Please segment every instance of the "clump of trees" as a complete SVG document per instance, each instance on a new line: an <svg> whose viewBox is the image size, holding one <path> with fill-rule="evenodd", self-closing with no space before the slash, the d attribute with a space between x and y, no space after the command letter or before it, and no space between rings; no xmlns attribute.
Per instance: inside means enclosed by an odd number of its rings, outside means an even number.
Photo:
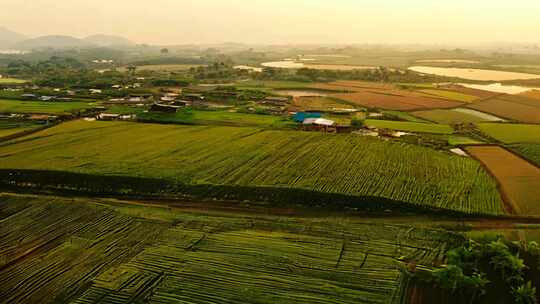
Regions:
<svg viewBox="0 0 540 304"><path fill-rule="evenodd" d="M434 289L439 291L439 298L442 293L448 303L502 303L537 304L538 300L537 288L540 283L540 246L535 242L526 243L512 242L506 240L499 236L487 235L474 240L470 240L463 245L448 252L447 257L447 263L429 273L427 276L416 275L414 271L408 273L424 284L422 289L428 294L430 293L425 286L431 285Z"/></svg>

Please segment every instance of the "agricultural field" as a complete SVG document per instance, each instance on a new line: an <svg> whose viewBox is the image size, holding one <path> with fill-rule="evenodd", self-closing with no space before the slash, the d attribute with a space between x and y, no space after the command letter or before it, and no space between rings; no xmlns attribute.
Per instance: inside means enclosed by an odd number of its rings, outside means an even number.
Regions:
<svg viewBox="0 0 540 304"><path fill-rule="evenodd" d="M507 144L518 143L533 143L540 144L540 125L526 124L493 123L482 123L477 125L480 130L489 136L497 140Z"/></svg>
<svg viewBox="0 0 540 304"><path fill-rule="evenodd" d="M0 84L20 84L28 82L25 80L13 78L4 78L0 77Z"/></svg>
<svg viewBox="0 0 540 304"><path fill-rule="evenodd" d="M370 119L365 120L365 125L382 129L388 129L400 131L411 132L425 133L442 134L451 134L455 132L451 127L447 125L443 125L428 123L406 122L398 121L376 120Z"/></svg>
<svg viewBox="0 0 540 304"><path fill-rule="evenodd" d="M67 114L94 107L96 106L96 103L88 102L49 102L31 101L9 100L0 99L0 113L28 113L51 114Z"/></svg>
<svg viewBox="0 0 540 304"><path fill-rule="evenodd" d="M447 140L449 145L453 146L466 145L482 144L482 142L480 141L469 137L456 135L450 135Z"/></svg>
<svg viewBox="0 0 540 304"><path fill-rule="evenodd" d="M450 108L459 107L463 103L436 98L427 97L423 95L405 91L381 91L363 90L365 91L351 93L333 94L329 96L336 98L355 104L372 108L378 108L388 110L408 111L419 110L443 108Z"/></svg>
<svg viewBox="0 0 540 304"><path fill-rule="evenodd" d="M290 119L277 116L260 114L251 114L217 110L187 110L171 114L154 112L142 113L137 114L138 119L143 121L184 124L197 124L212 125L235 126L261 127L276 128L286 128L296 126Z"/></svg>
<svg viewBox="0 0 540 304"><path fill-rule="evenodd" d="M233 303L386 303L399 294L400 273L398 261L415 261L429 266L440 261L447 250L464 241L462 236L437 229L417 227L410 224L396 224L351 218L299 217L193 211L114 200L46 197L2 194L0 198L0 298L6 303Z"/></svg>
<svg viewBox="0 0 540 304"><path fill-rule="evenodd" d="M497 146L468 146L466 151L483 163L494 177L499 181L501 189L507 201L512 207L515 213L522 215L533 216L540 216L540 168L535 166L505 149Z"/></svg>
<svg viewBox="0 0 540 304"><path fill-rule="evenodd" d="M352 110L358 108L350 104L337 99L325 97L300 97L298 98L294 98L290 107L290 109L300 111L319 111L323 112L341 110Z"/></svg>
<svg viewBox="0 0 540 304"><path fill-rule="evenodd" d="M465 87L460 85L447 85L440 88L444 88L443 89L462 94L470 96L474 96L478 98L479 99L485 99L500 95L499 93L488 91L472 88Z"/></svg>
<svg viewBox="0 0 540 304"><path fill-rule="evenodd" d="M527 143L519 143L517 144L513 144L509 145L509 149L510 148L517 153L534 163L538 166L540 166L540 145L539 143L535 144Z"/></svg>
<svg viewBox="0 0 540 304"><path fill-rule="evenodd" d="M529 98L540 99L540 90L530 90L521 94L519 95Z"/></svg>
<svg viewBox="0 0 540 304"><path fill-rule="evenodd" d="M436 89L423 89L418 91L428 95L432 95L438 97L459 102L469 103L477 100L479 98L476 96L465 94L458 92L446 90Z"/></svg>
<svg viewBox="0 0 540 304"><path fill-rule="evenodd" d="M16 134L22 132L34 129L41 125L30 121L19 120L9 119L0 119L0 139Z"/></svg>
<svg viewBox="0 0 540 304"><path fill-rule="evenodd" d="M143 71L162 72L166 72L185 71L194 68L200 67L202 65L188 64L165 64L161 65L145 65L137 66L137 71ZM118 71L123 72L127 72L127 68L123 67L118 69Z"/></svg>
<svg viewBox="0 0 540 304"><path fill-rule="evenodd" d="M472 123L476 123L486 121L486 120L474 115L453 110L445 110L439 109L437 110L419 111L411 112L412 115L419 117L426 120L442 124L449 124Z"/></svg>
<svg viewBox="0 0 540 304"><path fill-rule="evenodd" d="M468 108L495 115L499 117L510 119L520 122L529 123L540 123L540 104L537 100L514 95L503 95L484 100L471 104L467 105Z"/></svg>
<svg viewBox="0 0 540 304"><path fill-rule="evenodd" d="M353 134L331 135L314 132L283 131L244 127L190 126L139 124L133 123L73 121L15 140L0 145L0 169L33 169L63 171L96 175L145 177L161 179L189 185L222 185L261 188L267 187L282 191L304 190L316 193L339 194L355 197L370 197L393 201L404 207L416 206L447 209L476 214L503 214L504 209L495 181L482 170L480 164L472 160L424 147L364 137Z"/></svg>
<svg viewBox="0 0 540 304"><path fill-rule="evenodd" d="M384 114L387 116L392 116L400 120L413 122L424 123L429 123L432 121L428 121L412 115L411 114L407 112L397 111L388 110L384 110L380 112Z"/></svg>

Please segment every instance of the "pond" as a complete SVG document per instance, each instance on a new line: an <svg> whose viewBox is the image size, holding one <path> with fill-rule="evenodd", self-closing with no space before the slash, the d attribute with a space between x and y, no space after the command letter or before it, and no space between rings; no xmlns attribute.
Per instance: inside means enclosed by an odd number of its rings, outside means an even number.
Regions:
<svg viewBox="0 0 540 304"><path fill-rule="evenodd" d="M500 81L513 80L536 79L540 79L540 75L521 73L501 71L477 69L457 68L443 68L439 67L417 66L413 66L408 69L419 73L437 75L441 76L454 77L471 80L484 81Z"/></svg>
<svg viewBox="0 0 540 304"><path fill-rule="evenodd" d="M301 90L276 90L275 92L280 95L296 97L321 97L328 96L328 92L320 90L308 90L305 89Z"/></svg>
<svg viewBox="0 0 540 304"><path fill-rule="evenodd" d="M233 69L245 70L249 70L255 72L262 72L263 70L264 69L259 67L255 67L244 65L238 65L233 67L235 68Z"/></svg>
<svg viewBox="0 0 540 304"><path fill-rule="evenodd" d="M321 70L339 70L346 71L364 69L373 69L376 67L362 66L350 65L328 64L315 64L300 62L289 60L284 60L282 61L278 61L262 63L262 66L267 67L277 68L292 69L296 69L305 68Z"/></svg>
<svg viewBox="0 0 540 304"><path fill-rule="evenodd" d="M430 59L426 60L418 60L415 62L422 63L466 63L475 64L480 62L478 61L472 60L456 59Z"/></svg>
<svg viewBox="0 0 540 304"><path fill-rule="evenodd" d="M486 85L470 84L459 83L459 85L469 88L487 91L499 93L514 94L518 94L526 92L532 90L540 90L540 88L535 88L519 86L509 85L503 85L500 83L495 83Z"/></svg>

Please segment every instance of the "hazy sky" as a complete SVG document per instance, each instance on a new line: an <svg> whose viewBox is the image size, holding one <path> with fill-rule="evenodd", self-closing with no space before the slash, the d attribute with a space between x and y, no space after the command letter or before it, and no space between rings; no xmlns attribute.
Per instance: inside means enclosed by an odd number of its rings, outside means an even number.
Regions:
<svg viewBox="0 0 540 304"><path fill-rule="evenodd" d="M66 34L80 37L97 33L122 35L137 42L164 44L230 42L267 43L308 43L313 42L346 43L382 42L391 43L417 42L424 43L462 43L499 41L520 42L540 42L540 0L0 0L0 25L31 36L50 34Z"/></svg>

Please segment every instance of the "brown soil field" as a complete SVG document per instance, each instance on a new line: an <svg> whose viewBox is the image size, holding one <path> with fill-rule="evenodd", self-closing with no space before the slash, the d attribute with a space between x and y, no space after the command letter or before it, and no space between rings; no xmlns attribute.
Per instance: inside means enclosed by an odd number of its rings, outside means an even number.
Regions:
<svg viewBox="0 0 540 304"><path fill-rule="evenodd" d="M478 97L482 99L489 98L499 95L501 94L499 93L493 92L464 87L457 85L450 85L446 86L440 88L445 89L464 94Z"/></svg>
<svg viewBox="0 0 540 304"><path fill-rule="evenodd" d="M391 84L377 83L372 82L352 81L335 81L337 82L325 83L319 83L309 86L318 89L338 91L361 92L367 89L384 90L396 90L395 86Z"/></svg>
<svg viewBox="0 0 540 304"><path fill-rule="evenodd" d="M536 106L531 101L531 99L517 99L514 97L503 96L504 99L497 97L467 105L466 107L495 115L500 117L514 120L527 123L540 123L540 105Z"/></svg>
<svg viewBox="0 0 540 304"><path fill-rule="evenodd" d="M412 92L396 90L379 91L367 90L358 92L345 94L335 94L330 96L337 98L353 103L364 106L369 107L393 110L411 111L415 110L438 109L454 108L462 105L462 103L450 101L442 99L426 97Z"/></svg>
<svg viewBox="0 0 540 304"><path fill-rule="evenodd" d="M529 98L540 99L540 90L532 90L530 91L525 92L521 94L520 95L520 96L524 96Z"/></svg>
<svg viewBox="0 0 540 304"><path fill-rule="evenodd" d="M536 216L540 215L540 169L532 164L501 147L497 146L470 146L465 148L467 152L484 164L487 169L499 182L501 191L506 202L510 205L517 214L529 216Z"/></svg>
<svg viewBox="0 0 540 304"><path fill-rule="evenodd" d="M497 99L508 101L516 103L523 105L532 106L538 108L540 108L540 101L536 99L526 97L526 96L504 94L497 97Z"/></svg>
<svg viewBox="0 0 540 304"><path fill-rule="evenodd" d="M354 106L331 98L323 97L299 97L293 99L291 107L289 107L289 111L297 111L301 110L306 111L333 111L337 109L354 109Z"/></svg>

